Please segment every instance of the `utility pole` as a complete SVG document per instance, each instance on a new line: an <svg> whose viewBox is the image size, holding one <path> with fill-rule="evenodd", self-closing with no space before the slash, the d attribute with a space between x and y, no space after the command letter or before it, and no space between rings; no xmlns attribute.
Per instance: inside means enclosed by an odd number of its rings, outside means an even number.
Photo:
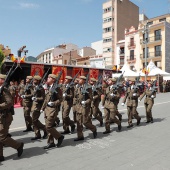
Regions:
<svg viewBox="0 0 170 170"><path fill-rule="evenodd" d="M148 53L147 49L148 37L148 25L146 21L146 25L145 23L143 33L144 35L144 39L143 44L145 44L145 69L147 69L147 57ZM145 83L147 79L147 75L145 70Z"/></svg>
<svg viewBox="0 0 170 170"><path fill-rule="evenodd" d="M71 50L70 52L70 66L71 64Z"/></svg>

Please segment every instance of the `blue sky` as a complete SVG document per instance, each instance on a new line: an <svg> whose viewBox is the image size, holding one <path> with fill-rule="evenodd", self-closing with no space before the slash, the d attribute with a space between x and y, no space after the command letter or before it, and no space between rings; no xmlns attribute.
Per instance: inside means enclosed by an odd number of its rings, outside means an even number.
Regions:
<svg viewBox="0 0 170 170"><path fill-rule="evenodd" d="M47 48L64 43L73 43L81 47L86 46L90 46L92 42L97 41L102 39L102 3L107 0L0 0L0 14L1 18L0 35L0 43L10 47L12 49L12 53L17 54L17 51L21 46L26 45L29 51L28 56L30 55L35 57ZM169 13L170 9L170 0L130 0L134 3L140 7L140 12L144 11L147 16L151 18L160 15Z"/></svg>

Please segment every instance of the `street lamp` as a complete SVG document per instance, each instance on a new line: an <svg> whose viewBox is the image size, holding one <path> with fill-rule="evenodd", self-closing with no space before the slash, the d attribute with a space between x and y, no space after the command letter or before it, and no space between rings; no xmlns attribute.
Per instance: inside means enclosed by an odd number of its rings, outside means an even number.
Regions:
<svg viewBox="0 0 170 170"><path fill-rule="evenodd" d="M146 24L144 26L144 30L142 31L144 35L144 39L143 44L145 44L145 70L147 67L147 54L148 54L147 50L148 36L148 24L146 21ZM147 79L147 75L145 71L145 83Z"/></svg>

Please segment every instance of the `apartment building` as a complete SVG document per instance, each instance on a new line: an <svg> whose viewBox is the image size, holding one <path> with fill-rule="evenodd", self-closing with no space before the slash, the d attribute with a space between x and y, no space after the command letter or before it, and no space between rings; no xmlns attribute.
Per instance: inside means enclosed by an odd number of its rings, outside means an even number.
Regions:
<svg viewBox="0 0 170 170"><path fill-rule="evenodd" d="M79 49L77 45L73 44L69 43L71 44L62 44L55 47L49 48L47 49L37 56L37 62L46 63L65 64L63 63L65 62L67 65L69 62L70 57L69 57L68 57L68 61L64 61L63 57L63 54L65 54L65 52L67 57L68 55L67 53L70 53L68 54L72 56L71 57L72 57L74 53L71 51L78 51Z"/></svg>
<svg viewBox="0 0 170 170"><path fill-rule="evenodd" d="M140 52L141 50L140 39L139 30L136 28L132 26L128 29L125 29L125 64L128 65L131 70L139 72L142 69L141 64Z"/></svg>
<svg viewBox="0 0 170 170"><path fill-rule="evenodd" d="M112 68L113 65L116 65L117 61L116 58L117 54L116 45L117 47L117 42L123 39L124 39L124 32L125 28L129 28L132 26L137 27L139 22L139 7L134 4L129 0L107 0L103 5L103 36L102 34L103 42L103 56L107 66Z"/></svg>
<svg viewBox="0 0 170 170"><path fill-rule="evenodd" d="M158 67L163 70L167 72L170 72L170 14L166 14L164 15L163 15L146 20L139 23L139 29L138 27L139 32L140 42L140 50L141 64L140 68L142 68L145 66L145 45L146 47L147 49L146 58L147 64L152 60L155 64ZM146 35L147 33L147 41L146 45L145 44L145 38L144 25L146 25L147 23Z"/></svg>

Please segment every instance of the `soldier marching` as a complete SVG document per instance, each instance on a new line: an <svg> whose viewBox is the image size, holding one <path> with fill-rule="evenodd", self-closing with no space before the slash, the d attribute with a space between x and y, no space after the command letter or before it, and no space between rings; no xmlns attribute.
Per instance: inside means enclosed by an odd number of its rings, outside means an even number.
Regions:
<svg viewBox="0 0 170 170"><path fill-rule="evenodd" d="M118 110L118 105L122 94L122 90L125 89L120 81L120 79L110 78L104 82L105 84L102 89L102 85L103 80L99 83L99 79L89 78L89 74L86 76L74 76L76 77L66 76L65 79L64 84L59 84L62 72L57 76L54 74L49 74L46 83L46 89L44 90L42 83L43 78L37 75L33 76L26 76L26 85L22 87L20 94L22 101L26 128L24 132L34 131L35 135L31 140L40 140L42 136L41 135L40 130L44 131L43 139L47 139L47 145L43 149L47 149L61 146L64 140L64 135L77 130L77 137L73 141L79 141L84 140L84 136L83 132L84 126L88 129L92 131L93 138L97 138L97 128L92 121L92 116L98 120L101 127L103 124L103 118L104 118L105 130L103 134L111 133L110 123L112 122L116 123L118 127L118 131L122 131L121 119L122 121L122 116ZM140 102L145 95L146 97L144 102L146 113L146 123L153 123L152 108L154 104L154 99L156 96L156 85L151 82L148 83L148 88L140 95L139 87L135 86L135 79L129 79L128 85L126 88L125 95L122 101L122 106L127 105L128 124L127 128L133 128L133 122L132 124L133 116L137 121L137 125L140 125L141 118L137 112L138 102ZM3 152L3 144L10 146L17 150L19 158L22 154L24 144L13 140L8 134L9 127L12 121L12 115L9 108L13 105L13 99L8 89L3 87L3 92L1 92L0 107L0 161L4 161ZM58 116L60 111L60 105L61 107L63 127L64 131L61 133L55 128L55 122L59 120ZM6 76L1 74L0 75L0 86L2 86ZM42 113L44 115L45 125L40 122L39 118ZM104 117L99 107L100 101L104 112ZM73 112L73 116L71 119L70 117L71 108ZM56 145L54 139L58 141ZM3 101L7 101L5 105ZM6 113L4 119L4 112Z"/></svg>

